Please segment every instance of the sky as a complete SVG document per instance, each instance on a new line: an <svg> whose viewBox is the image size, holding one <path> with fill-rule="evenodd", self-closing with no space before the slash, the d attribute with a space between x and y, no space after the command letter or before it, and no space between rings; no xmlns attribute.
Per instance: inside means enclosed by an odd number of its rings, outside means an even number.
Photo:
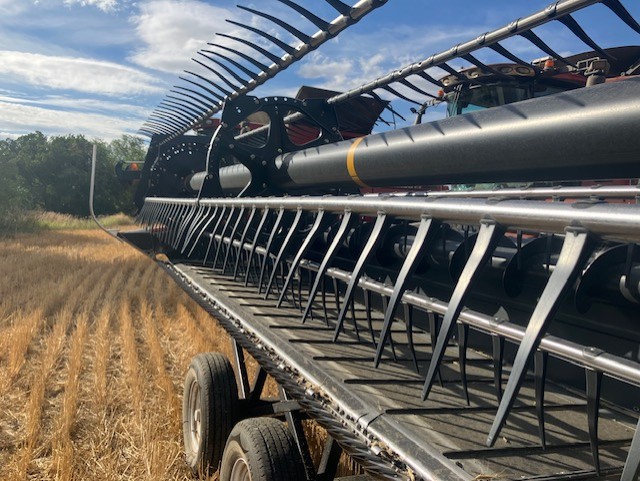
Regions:
<svg viewBox="0 0 640 481"><path fill-rule="evenodd" d="M215 34L222 33L239 36L267 46L253 34L225 21L230 19L261 28L295 46L294 39L273 24L236 8L236 3L267 12L312 35L318 29L284 4L272 0L0 0L0 138L14 138L38 130L47 135L83 134L89 138L111 140L125 134L134 134L174 84L187 85L177 79L184 69L202 73L207 72L190 59L210 41L238 48L238 44ZM283 72L256 91L256 95L293 95L302 84L340 91L355 87L409 63L418 61L546 7L550 0L450 0L439 2L428 0L389 0L385 5ZM575 15L585 29L603 46L640 45L640 38L600 4ZM590 50L556 22L539 30L553 38L553 45L562 55ZM323 0L296 0L328 22L339 15ZM514 39L508 47L527 61L545 55L523 39ZM636 19L640 19L640 0L621 0ZM497 60L483 53L480 58L486 61ZM427 118L441 116L443 112L433 111ZM456 69L466 65L454 62ZM282 54L274 46L273 53Z"/></svg>

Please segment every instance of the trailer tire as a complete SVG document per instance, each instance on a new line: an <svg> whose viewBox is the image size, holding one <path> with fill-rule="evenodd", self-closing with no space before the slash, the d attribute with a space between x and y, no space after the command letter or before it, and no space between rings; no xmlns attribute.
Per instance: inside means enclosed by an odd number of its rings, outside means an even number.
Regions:
<svg viewBox="0 0 640 481"><path fill-rule="evenodd" d="M303 462L292 435L284 423L276 419L270 418L253 418L240 421L232 431L227 441L222 460L220 475L220 481L301 481L306 480L306 476Z"/></svg>
<svg viewBox="0 0 640 481"><path fill-rule="evenodd" d="M194 474L207 477L217 470L221 460L226 440L238 419L238 393L234 372L228 359L222 353L200 353L193 358L185 378L183 400L183 433L186 462Z"/></svg>

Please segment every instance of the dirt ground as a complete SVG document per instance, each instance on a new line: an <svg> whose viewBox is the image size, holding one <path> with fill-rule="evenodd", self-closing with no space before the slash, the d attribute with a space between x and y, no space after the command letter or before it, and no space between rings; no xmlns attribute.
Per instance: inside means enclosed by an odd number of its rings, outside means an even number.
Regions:
<svg viewBox="0 0 640 481"><path fill-rule="evenodd" d="M191 300L149 259L97 230L59 231L0 240L0 425L0 480L67 480L192 479L182 457L181 404L183 376L192 356L202 351L221 351L230 355L229 339L213 319Z"/></svg>

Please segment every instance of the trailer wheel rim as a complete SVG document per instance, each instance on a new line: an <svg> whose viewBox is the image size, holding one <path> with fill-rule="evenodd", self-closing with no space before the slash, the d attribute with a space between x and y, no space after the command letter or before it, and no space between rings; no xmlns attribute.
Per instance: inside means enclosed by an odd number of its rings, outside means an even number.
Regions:
<svg viewBox="0 0 640 481"><path fill-rule="evenodd" d="M232 470L230 476L230 481L251 481L251 476L247 462L244 458L238 458L233 465Z"/></svg>
<svg viewBox="0 0 640 481"><path fill-rule="evenodd" d="M202 415L200 393L200 388L198 383L195 381L190 385L189 396L189 423L190 439L193 450L197 451L200 444L202 427Z"/></svg>

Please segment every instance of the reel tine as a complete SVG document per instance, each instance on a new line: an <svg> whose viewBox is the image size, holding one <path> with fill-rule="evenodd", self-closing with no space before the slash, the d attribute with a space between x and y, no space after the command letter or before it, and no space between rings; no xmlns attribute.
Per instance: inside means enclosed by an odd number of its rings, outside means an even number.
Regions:
<svg viewBox="0 0 640 481"><path fill-rule="evenodd" d="M419 76L432 84L442 88L445 86L441 82L425 72L426 71L420 71L415 74Z"/></svg>
<svg viewBox="0 0 640 481"><path fill-rule="evenodd" d="M585 369L586 379L587 416L588 424L588 429L590 445L595 471L600 476L600 469L598 431L599 410L600 406L601 384L603 373L592 369Z"/></svg>
<svg viewBox="0 0 640 481"><path fill-rule="evenodd" d="M248 83L248 81L239 76L239 75L230 68L223 63L219 61L204 54L204 53L200 51L196 53L207 59L222 68L232 76L236 80L242 84L242 86L246 86Z"/></svg>
<svg viewBox="0 0 640 481"><path fill-rule="evenodd" d="M436 371L441 362L453 330L454 324L462 308L467 295L475 283L498 242L503 235L504 229L496 223L489 221L482 221L476 242L474 247L451 297L446 313L442 321L442 325L432 355L422 393L423 400L427 399L432 386Z"/></svg>
<svg viewBox="0 0 640 481"><path fill-rule="evenodd" d="M201 238L204 234L206 230L216 218L220 210L219 206L216 205L213 212L206 222L205 222L203 226L196 237L190 250L187 255L187 258L191 256Z"/></svg>
<svg viewBox="0 0 640 481"><path fill-rule="evenodd" d="M269 237L266 245L265 250L264 259L260 271L258 282L258 294L261 294L262 285L270 257L271 250L274 241L276 237L277 233L284 218L285 211L283 207L281 207L278 212L276 219ZM274 268L275 271L275 265Z"/></svg>
<svg viewBox="0 0 640 481"><path fill-rule="evenodd" d="M624 466L620 481L636 481L640 473L640 419L637 425L635 431Z"/></svg>
<svg viewBox="0 0 640 481"><path fill-rule="evenodd" d="M229 91L222 87L218 84L205 77L193 72L185 70L185 72L195 76L203 80L223 93L224 96L220 98L223 102L225 96L227 97L232 93ZM211 70L213 73L217 73L215 71Z"/></svg>
<svg viewBox="0 0 640 481"><path fill-rule="evenodd" d="M460 57L465 60L466 60L479 68L484 72L493 74L501 78L507 79L511 79L512 77L501 72L500 71L489 66L477 59L476 57L469 53Z"/></svg>
<svg viewBox="0 0 640 481"><path fill-rule="evenodd" d="M293 278L295 270L298 269L299 264L303 256L316 238L319 233L323 231L322 227L326 225L326 218L324 209L320 209L317 214L313 225L298 251L293 259L289 273L284 283L282 292L277 302L276 307L280 307L284 297L285 292Z"/></svg>
<svg viewBox="0 0 640 481"><path fill-rule="evenodd" d="M278 271L278 268L288 252L289 247L298 229L303 216L304 211L300 208L298 208L293 221L289 228L288 232L283 243L280 248L273 265L273 269L269 280L265 290L264 298L267 299ZM285 289L281 292L284 293Z"/></svg>
<svg viewBox="0 0 640 481"><path fill-rule="evenodd" d="M216 269L218 262L219 256L221 252L225 247L225 235L229 226L235 218L235 214L239 211L235 206L232 206L230 212L220 232L220 239L217 244L213 262L213 269Z"/></svg>
<svg viewBox="0 0 640 481"><path fill-rule="evenodd" d="M205 109L206 111L205 107L202 106L188 100L178 97L170 95L167 95L166 97L183 103L183 105L188 105L192 107L193 111L196 111L201 113L201 115ZM176 92L172 90L170 91L176 93L183 95L179 92Z"/></svg>
<svg viewBox="0 0 640 481"><path fill-rule="evenodd" d="M260 76L256 73L250 70L238 62L229 57L221 54L215 51L204 49L203 48L202 52L210 53L228 62L249 76L252 80L256 80ZM223 34L218 33L217 35L223 36L227 36ZM228 37L236 39L236 37L229 36Z"/></svg>
<svg viewBox="0 0 640 481"><path fill-rule="evenodd" d="M240 224L243 218L246 208L243 206L240 211L233 228L229 238L229 244L224 258L222 270L222 274L224 275L229 258L230 254L233 249L233 242Z"/></svg>
<svg viewBox="0 0 640 481"><path fill-rule="evenodd" d="M263 12L244 6L238 5L238 8L249 12L266 19L281 27L285 30L304 43L308 45L311 40L311 37L305 34L291 25L278 18Z"/></svg>
<svg viewBox="0 0 640 481"><path fill-rule="evenodd" d="M226 77L221 74L216 70L195 58L190 59L208 70L218 77L234 91L237 91L241 88L229 81ZM232 93L231 92L222 90L222 87L216 86L228 96Z"/></svg>
<svg viewBox="0 0 640 481"><path fill-rule="evenodd" d="M256 217L257 209L254 205L251 209L250 213L240 238L239 241L239 246L233 272L233 279L236 280L240 263L244 253L244 244L249 231Z"/></svg>
<svg viewBox="0 0 640 481"><path fill-rule="evenodd" d="M418 265L422 260L426 252L430 247L439 227L439 223L428 216L422 216L418 230L415 235L413 243L407 254L402 266L398 274L392 294L389 300L389 304L385 311L384 319L379 341L374 362L374 367L378 368L383 350L390 335L391 327L397 306L401 301L403 295Z"/></svg>
<svg viewBox="0 0 640 481"><path fill-rule="evenodd" d="M158 104L162 106L174 108L185 114L193 116L198 116L201 112L187 105L190 103L185 102L185 104L169 100L164 99ZM170 98L174 98L176 97L166 96Z"/></svg>
<svg viewBox="0 0 640 481"><path fill-rule="evenodd" d="M392 219L386 213L380 212L377 217L371 233L351 274L351 277L346 289L343 308L341 309L337 319L337 324L334 333L334 342L336 341L343 324L346 313L346 309L350 302L357 284L366 264L369 260L391 223Z"/></svg>
<svg viewBox="0 0 640 481"><path fill-rule="evenodd" d="M196 214L196 218L187 232L180 252L183 254L187 248L190 241L193 236L202 222L206 217L210 211L210 207L199 205L198 210Z"/></svg>
<svg viewBox="0 0 640 481"><path fill-rule="evenodd" d="M491 335L492 345L492 356L494 380L494 386L498 403L499 403L502 397L502 378L504 354L504 345L505 341L503 337L498 335Z"/></svg>
<svg viewBox="0 0 640 481"><path fill-rule="evenodd" d="M381 87L382 89L387 91L396 96L406 101L417 105L421 105L421 103L410 98L398 92L398 91L391 87L387 85Z"/></svg>
<svg viewBox="0 0 640 481"><path fill-rule="evenodd" d="M235 49L222 45L214 43L208 43L209 45L220 48L235 54L257 67L263 72L267 72L270 68L268 66L245 54ZM226 36L219 33L220 36ZM238 41L242 41L239 38ZM245 26L240 24L238 25ZM232 23L236 22L229 22Z"/></svg>
<svg viewBox="0 0 640 481"><path fill-rule="evenodd" d="M470 406L470 402L468 388L468 381L466 371L469 326L461 322L457 322L458 338L458 355L459 361L461 382L465 399L467 405Z"/></svg>
<svg viewBox="0 0 640 481"><path fill-rule="evenodd" d="M173 241L172 246L174 250L178 250L180 244L180 240L183 238L183 234L190 228L195 216L199 206L195 204L188 207L186 214L186 217L184 217L178 230Z"/></svg>
<svg viewBox="0 0 640 481"><path fill-rule="evenodd" d="M528 40L537 47L544 52L558 60L566 65L576 67L569 62L550 47L539 37L532 31L528 30L520 33L519 35Z"/></svg>
<svg viewBox="0 0 640 481"><path fill-rule="evenodd" d="M225 98L218 93L196 82L181 76L179 78L182 80L192 84L199 87L203 90L212 95L219 101L223 101L224 99ZM189 71L185 71L185 72L200 78L204 79L208 82L206 83L211 83L211 82L203 77L193 73ZM214 100L214 104L216 103Z"/></svg>
<svg viewBox="0 0 640 481"><path fill-rule="evenodd" d="M215 235L219 226L224 218L227 210L227 206L223 206L220 211L220 215L216 221L214 228L212 230L211 235L203 261L202 265L205 266L211 247L215 240Z"/></svg>
<svg viewBox="0 0 640 481"><path fill-rule="evenodd" d="M359 217L350 211L345 211L336 235L330 245L321 262L309 294L308 300L302 318L302 322L304 323L309 314L317 292L321 282L327 270L338 251L340 246Z"/></svg>
<svg viewBox="0 0 640 481"><path fill-rule="evenodd" d="M264 210L259 224L256 230L250 249L247 261L247 267L245 273L244 285L247 286L249 281L250 268L252 264L252 262L260 236L268 218L270 215L270 210L267 206Z"/></svg>
<svg viewBox="0 0 640 481"><path fill-rule="evenodd" d="M531 64L523 60L516 56L505 48L500 44L496 42L496 43L486 46L493 50L497 53L510 60L515 63L519 64L523 66L531 67Z"/></svg>
<svg viewBox="0 0 640 481"><path fill-rule="evenodd" d="M288 6L294 10L299 13L321 30L327 32L330 25L330 23L317 16L308 10L290 0L277 0Z"/></svg>
<svg viewBox="0 0 640 481"><path fill-rule="evenodd" d="M420 94L430 98L434 99L438 98L436 96L421 89L406 79L400 79L398 82L402 84L416 92Z"/></svg>
<svg viewBox="0 0 640 481"><path fill-rule="evenodd" d="M491 448L499 434L510 411L525 375L527 365L531 355L545 331L547 325L559 307L566 294L580 273L580 264L584 257L589 252L590 236L586 231L571 228L567 231L561 252L557 263L540 298L541 300L536 306L527 326L524 337L518 349L505 390L487 440L487 445Z"/></svg>
<svg viewBox="0 0 640 481"><path fill-rule="evenodd" d="M324 0L342 15L346 17L349 17L352 9L352 7L346 4L339 0Z"/></svg>
<svg viewBox="0 0 640 481"><path fill-rule="evenodd" d="M235 22L232 20L227 20L227 22L255 33L268 40L276 46L283 50L291 56L297 50L287 43L284 42L278 38L263 31L258 28L252 27L239 22ZM282 64L282 59L261 47L247 40L222 33L219 33L218 35L243 43L256 50L266 57L274 63L278 64Z"/></svg>
<svg viewBox="0 0 640 481"><path fill-rule="evenodd" d="M619 18L631 28L640 34L640 25L626 9L619 0L604 0L600 3L602 3L615 13Z"/></svg>
<svg viewBox="0 0 640 481"><path fill-rule="evenodd" d="M403 303L407 340L416 373L419 373L419 367L416 353L414 344L413 331L413 306L407 303Z"/></svg>
<svg viewBox="0 0 640 481"><path fill-rule="evenodd" d="M564 25L584 43L602 55L606 58L611 61L616 60L605 51L591 38L571 15L567 15L556 20Z"/></svg>
<svg viewBox="0 0 640 481"><path fill-rule="evenodd" d="M373 328L372 322L371 309L371 291L364 288L364 295L365 309L368 327L371 335L372 340L372 344L376 347L377 345L375 337L375 332Z"/></svg>
<svg viewBox="0 0 640 481"><path fill-rule="evenodd" d="M204 100L199 100L205 107L210 108L218 103L218 100L213 99L195 90L180 86L175 85L174 88L188 92L190 92ZM196 101L198 97L194 97L190 95L188 96ZM181 79L184 80L191 82L185 79ZM187 95L186 93L182 95Z"/></svg>
<svg viewBox="0 0 640 481"><path fill-rule="evenodd" d="M544 398L545 390L546 376L548 353L538 350L534 356L534 367L535 393L536 413L538 421L539 438L542 447L546 449L545 416Z"/></svg>

